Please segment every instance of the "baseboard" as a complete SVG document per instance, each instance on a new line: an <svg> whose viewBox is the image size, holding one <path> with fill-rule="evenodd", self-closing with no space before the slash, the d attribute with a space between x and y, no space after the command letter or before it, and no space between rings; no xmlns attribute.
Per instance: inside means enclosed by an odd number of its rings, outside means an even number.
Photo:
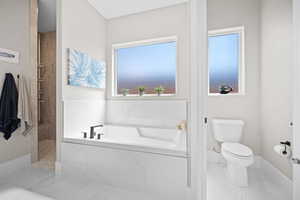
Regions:
<svg viewBox="0 0 300 200"><path fill-rule="evenodd" d="M261 168L262 165L261 165L263 158L261 156L257 155L255 155L254 158L254 164L250 167L255 168Z"/></svg>
<svg viewBox="0 0 300 200"><path fill-rule="evenodd" d="M207 159L208 163L223 164L227 163L226 162L222 155L221 154L221 153L216 152L212 150L208 150L207 153Z"/></svg>
<svg viewBox="0 0 300 200"><path fill-rule="evenodd" d="M8 161L1 163L0 164L0 175L2 175L2 173L6 173L5 174L20 170L25 168L29 168L31 165L31 154L28 154L26 155L13 160Z"/></svg>
<svg viewBox="0 0 300 200"><path fill-rule="evenodd" d="M266 176L275 183L279 185L284 188L287 192L288 194L292 194L292 190L293 186L292 180L290 179L286 176L278 169L271 164L271 163L266 160L262 158L261 161L261 168L264 175L265 176Z"/></svg>
<svg viewBox="0 0 300 200"><path fill-rule="evenodd" d="M55 164L55 174L56 176L60 176L62 172L62 166L61 162L56 161Z"/></svg>

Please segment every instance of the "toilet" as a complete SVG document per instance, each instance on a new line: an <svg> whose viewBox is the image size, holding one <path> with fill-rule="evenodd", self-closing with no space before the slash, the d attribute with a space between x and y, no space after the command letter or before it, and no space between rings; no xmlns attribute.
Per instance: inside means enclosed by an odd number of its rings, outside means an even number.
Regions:
<svg viewBox="0 0 300 200"><path fill-rule="evenodd" d="M254 163L254 156L252 150L248 147L240 143L241 140L244 123L242 120L234 120L216 119L212 119L213 130L214 136L217 141L221 143L221 154L225 158L227 165L228 177L233 184L239 187L248 187L248 177L247 168Z"/></svg>

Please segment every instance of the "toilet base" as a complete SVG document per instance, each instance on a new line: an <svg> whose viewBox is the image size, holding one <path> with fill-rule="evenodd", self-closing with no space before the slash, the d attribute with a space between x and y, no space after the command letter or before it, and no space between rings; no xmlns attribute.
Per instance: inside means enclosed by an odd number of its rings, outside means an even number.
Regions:
<svg viewBox="0 0 300 200"><path fill-rule="evenodd" d="M248 177L247 168L234 164L227 163L227 171L228 177L232 184L239 187L248 187Z"/></svg>

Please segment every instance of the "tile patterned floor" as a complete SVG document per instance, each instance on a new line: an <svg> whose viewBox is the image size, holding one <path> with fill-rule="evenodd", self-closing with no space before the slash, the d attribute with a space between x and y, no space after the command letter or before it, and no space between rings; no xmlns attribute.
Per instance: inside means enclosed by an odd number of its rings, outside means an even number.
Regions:
<svg viewBox="0 0 300 200"><path fill-rule="evenodd" d="M80 181L78 178L62 176L58 177L54 175L53 171L40 168L27 168L17 172L0 176L0 199L3 200L40 200L46 199L65 200L152 200L157 199L149 197L144 194L120 189L106 185L97 184L86 179L81 178ZM7 195L11 197L7 199Z"/></svg>
<svg viewBox="0 0 300 200"><path fill-rule="evenodd" d="M0 175L0 200L44 200L54 199L59 200L156 200L158 199L141 193L132 192L116 188L106 185L97 184L86 179L82 178L68 177L64 176L56 177L53 171L40 168L26 168L10 174ZM249 172L250 184L248 189L239 189L229 184L226 178L225 170L224 166L218 165L208 165L208 200L292 200L282 189L264 177L258 169L250 169Z"/></svg>
<svg viewBox="0 0 300 200"><path fill-rule="evenodd" d="M281 186L277 185L261 173L261 169L253 168L248 169L249 177L249 187L241 189L234 186L229 183L226 176L225 165L219 164L208 164L207 185L207 190L208 200L221 200L219 199L226 200L292 200L292 194L289 194L289 192L283 190Z"/></svg>
<svg viewBox="0 0 300 200"><path fill-rule="evenodd" d="M34 167L39 168L50 169L54 170L55 166L55 144L55 140L41 140L43 141L39 141L39 161L33 164Z"/></svg>

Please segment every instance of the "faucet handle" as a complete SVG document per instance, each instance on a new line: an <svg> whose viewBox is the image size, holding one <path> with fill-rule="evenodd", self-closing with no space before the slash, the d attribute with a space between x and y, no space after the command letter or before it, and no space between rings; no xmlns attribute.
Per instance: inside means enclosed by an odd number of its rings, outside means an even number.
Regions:
<svg viewBox="0 0 300 200"><path fill-rule="evenodd" d="M97 139L100 140L101 138L101 136L105 135L103 133L99 133L97 136Z"/></svg>
<svg viewBox="0 0 300 200"><path fill-rule="evenodd" d="M87 132L82 132L83 136L83 138L87 138Z"/></svg>
<svg viewBox="0 0 300 200"><path fill-rule="evenodd" d="M176 127L177 129L183 131L181 130L186 130L187 126L187 121L186 120L182 120Z"/></svg>

